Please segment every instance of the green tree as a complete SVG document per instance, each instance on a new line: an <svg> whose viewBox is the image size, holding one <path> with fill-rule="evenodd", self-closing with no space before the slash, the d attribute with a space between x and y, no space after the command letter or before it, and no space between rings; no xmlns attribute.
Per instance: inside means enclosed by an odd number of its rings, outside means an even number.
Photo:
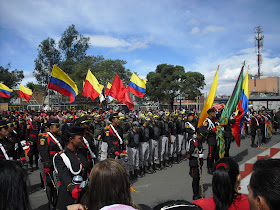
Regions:
<svg viewBox="0 0 280 210"><path fill-rule="evenodd" d="M21 82L24 77L23 71L21 70L13 69L15 70L10 70L11 67L10 62L7 66L7 67L0 66L0 82L4 84L10 88L12 89L19 85L20 81Z"/></svg>
<svg viewBox="0 0 280 210"><path fill-rule="evenodd" d="M7 67L0 66L0 83L1 83L12 89L16 88L20 83L24 77L23 71L21 70L13 69L15 70L10 70L11 67L10 62L7 66ZM0 102L8 102L9 100L10 99L0 97ZM13 91L11 95L11 98L16 97L16 91Z"/></svg>
<svg viewBox="0 0 280 210"><path fill-rule="evenodd" d="M40 91L44 90L44 87L38 84L36 84L32 82L28 82L26 85L26 87L32 90L33 91L39 91L42 90Z"/></svg>
<svg viewBox="0 0 280 210"><path fill-rule="evenodd" d="M55 64L59 64L61 60L61 54L59 50L58 51L57 46L54 39L50 38L47 38L41 42L38 48L38 56L35 60L35 70L33 71L33 75L34 75L39 85L40 85L46 89L47 85L49 81L49 77L51 73L52 67Z"/></svg>
<svg viewBox="0 0 280 210"><path fill-rule="evenodd" d="M116 60L106 59L105 60L103 56L88 56L82 63L82 64L75 66L75 69L71 77L76 83L79 89L80 90L81 90L83 85L83 81L85 81L88 70L89 68L95 77L96 77L100 84L104 85L106 89L107 82L108 82L112 83L116 73L117 73L125 85L127 85L129 81L132 74L130 70L125 68L126 61L121 60L117 59Z"/></svg>
<svg viewBox="0 0 280 210"><path fill-rule="evenodd" d="M68 74L72 74L74 69L75 65L81 63L87 58L86 53L87 50L90 46L89 42L90 38L89 37L85 37L76 30L74 24L73 24L67 28L63 33L61 38L59 42L59 48L61 51L63 56L63 60L61 63L61 68Z"/></svg>
<svg viewBox="0 0 280 210"><path fill-rule="evenodd" d="M147 95L151 100L158 101L168 101L171 106L171 109L173 109L174 100L178 95L183 96L189 99L195 99L195 97L201 95L201 91L205 84L204 79L204 75L198 72L185 72L184 66L161 64L157 66L157 67L155 72L149 72L147 76Z"/></svg>

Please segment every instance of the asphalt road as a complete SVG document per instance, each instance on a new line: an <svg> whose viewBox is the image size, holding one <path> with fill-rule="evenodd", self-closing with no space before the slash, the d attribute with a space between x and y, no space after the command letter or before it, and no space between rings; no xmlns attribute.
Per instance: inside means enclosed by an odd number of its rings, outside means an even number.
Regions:
<svg viewBox="0 0 280 210"><path fill-rule="evenodd" d="M159 203L169 200L177 200L181 199L193 202L192 201L192 180L189 174L189 165L188 161L182 161L181 163L172 165L173 167L151 174L146 174L146 176L137 180L132 186L134 190L139 191L132 193L133 200L138 204L144 204L153 207ZM46 193L40 188L39 169L29 175L31 186L31 191L30 198L32 209L44 210L48 210ZM255 148L250 147L250 137L241 140L241 147L238 147L234 141L231 145L230 152L230 156L234 158L240 165L264 151L263 149ZM211 181L212 183L212 176L208 174L206 168L207 146L204 142L204 161L202 173L203 175L203 184L206 198L212 196ZM270 147L280 142L280 135L273 135L273 137L263 146Z"/></svg>

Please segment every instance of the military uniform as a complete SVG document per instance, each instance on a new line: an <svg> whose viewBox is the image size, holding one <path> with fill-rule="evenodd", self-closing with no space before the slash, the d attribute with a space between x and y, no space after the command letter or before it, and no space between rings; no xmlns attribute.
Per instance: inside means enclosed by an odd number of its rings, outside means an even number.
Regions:
<svg viewBox="0 0 280 210"><path fill-rule="evenodd" d="M31 169L32 172L33 170L33 156L35 156L35 161L36 169L38 169L38 161L39 157L38 144L38 136L40 128L40 123L35 121L33 121L30 119L29 119L26 124L27 124L26 135L25 135L28 142L30 146L29 161ZM39 115L37 114L36 114L37 116Z"/></svg>
<svg viewBox="0 0 280 210"><path fill-rule="evenodd" d="M61 184L58 191L58 200L56 208L60 210L65 209L69 205L76 203L79 203L82 196L85 192L87 188L80 188L81 186L74 183L73 177L80 176L84 182L86 181L89 175L90 171L87 158L84 154L84 149L80 148L76 148L75 150L71 150L67 145L63 151L55 155L54 160L55 165L54 166L55 170L57 170L58 174L59 180ZM66 133L70 133L72 137L73 136L78 135L83 136L83 134L85 129L77 126L71 125L73 126L66 127Z"/></svg>
<svg viewBox="0 0 280 210"><path fill-rule="evenodd" d="M198 136L192 137L190 140L190 148L188 152L188 154L190 170L189 174L193 179L192 183L193 195L193 200L195 200L200 198L199 193L199 183L200 175L199 171L202 172L203 160L203 151L202 138L206 136L208 132L204 127L201 127L198 132Z"/></svg>
<svg viewBox="0 0 280 210"><path fill-rule="evenodd" d="M213 173L213 169L214 161L217 160L218 160L218 151L217 142L217 138L215 130L216 126L215 127L215 122L209 118L208 118L204 121L203 125L208 131L209 129L209 133L206 140L208 145L208 152L207 163L208 173L211 174Z"/></svg>
<svg viewBox="0 0 280 210"><path fill-rule="evenodd" d="M225 142L225 152L224 157L229 157L229 152L231 141L233 140L233 136L232 132L231 125L234 124L235 120L233 119L229 119L227 124L223 126L224 130L223 134Z"/></svg>
<svg viewBox="0 0 280 210"><path fill-rule="evenodd" d="M140 144L139 134L138 132L130 131L127 138L127 149L128 161L130 176L131 180L133 180L133 176L135 179L139 174L139 142ZM133 126L138 126L139 124L135 122L134 124L136 124Z"/></svg>

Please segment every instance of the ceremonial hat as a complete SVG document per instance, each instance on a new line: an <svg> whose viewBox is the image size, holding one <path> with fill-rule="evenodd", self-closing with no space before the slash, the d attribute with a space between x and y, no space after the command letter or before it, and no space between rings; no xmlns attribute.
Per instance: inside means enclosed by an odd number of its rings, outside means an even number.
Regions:
<svg viewBox="0 0 280 210"><path fill-rule="evenodd" d="M66 134L75 135L77 135L84 136L85 128L75 125L69 125L71 126L66 126L65 131Z"/></svg>
<svg viewBox="0 0 280 210"><path fill-rule="evenodd" d="M188 112L187 115L187 117L192 116L193 116L193 113L192 112Z"/></svg>
<svg viewBox="0 0 280 210"><path fill-rule="evenodd" d="M211 109L208 109L207 113L209 114L216 111L215 110L214 108L209 108Z"/></svg>
<svg viewBox="0 0 280 210"><path fill-rule="evenodd" d="M76 124L80 124L89 123L88 117L87 116L83 116L78 118L77 117Z"/></svg>
<svg viewBox="0 0 280 210"><path fill-rule="evenodd" d="M201 137L205 137L209 134L209 130L205 127L203 126L199 128L197 134L203 136Z"/></svg>
<svg viewBox="0 0 280 210"><path fill-rule="evenodd" d="M51 117L48 121L47 125L48 123L48 126L55 125L59 125L59 119Z"/></svg>
<svg viewBox="0 0 280 210"><path fill-rule="evenodd" d="M0 129L4 128L8 128L7 121L5 120L0 120Z"/></svg>
<svg viewBox="0 0 280 210"><path fill-rule="evenodd" d="M118 114L116 113L112 114L111 113L109 120L111 121L115 118L119 118Z"/></svg>

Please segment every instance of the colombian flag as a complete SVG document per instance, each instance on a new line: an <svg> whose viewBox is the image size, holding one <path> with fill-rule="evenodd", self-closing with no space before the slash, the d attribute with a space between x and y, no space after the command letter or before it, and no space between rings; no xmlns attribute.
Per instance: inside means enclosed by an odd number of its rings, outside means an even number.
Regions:
<svg viewBox="0 0 280 210"><path fill-rule="evenodd" d="M100 84L99 83L95 76L92 74L90 70L89 69L86 78L85 83L83 87L83 95L92 99L92 101L99 96L104 86Z"/></svg>
<svg viewBox="0 0 280 210"><path fill-rule="evenodd" d="M134 73L133 73L127 88L129 92L130 92L138 97L143 98L144 94L145 96L146 88L146 80L140 78Z"/></svg>
<svg viewBox="0 0 280 210"><path fill-rule="evenodd" d="M232 129L233 135L235 139L238 146L239 148L240 144L241 129L243 125L243 120L248 110L249 100L249 89L248 76L248 72L249 68L248 67L247 72L245 78L243 82L242 90L240 99L237 106L237 110L238 112L236 116L236 120L234 124L232 125Z"/></svg>
<svg viewBox="0 0 280 210"><path fill-rule="evenodd" d="M27 88L20 84L19 94L19 98L20 97L28 101L29 101L33 93L31 89Z"/></svg>
<svg viewBox="0 0 280 210"><path fill-rule="evenodd" d="M11 94L12 91L13 93L13 90L9 88L5 85L1 83L0 84L0 97L3 97L10 98Z"/></svg>
<svg viewBox="0 0 280 210"><path fill-rule="evenodd" d="M70 103L74 102L75 100L76 95L78 95L78 89L76 85L67 74L58 67L55 65L54 64L52 71L49 83L48 84L48 89L51 89L56 91L60 93L69 97L70 97Z"/></svg>

